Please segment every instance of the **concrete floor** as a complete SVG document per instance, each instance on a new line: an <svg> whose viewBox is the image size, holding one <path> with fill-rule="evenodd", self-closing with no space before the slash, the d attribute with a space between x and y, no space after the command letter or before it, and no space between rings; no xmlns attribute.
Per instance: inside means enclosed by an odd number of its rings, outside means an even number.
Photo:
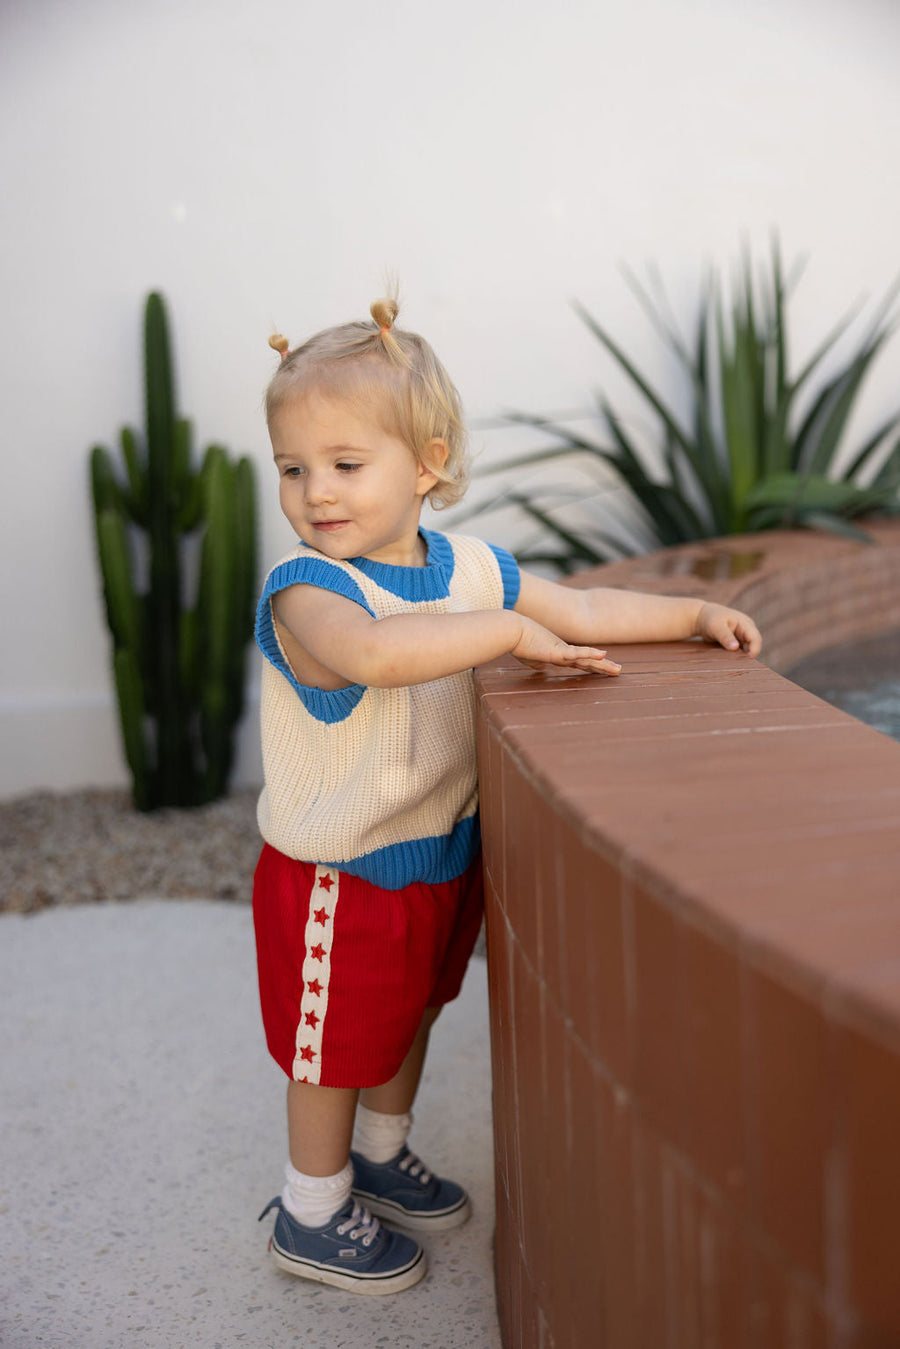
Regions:
<svg viewBox="0 0 900 1349"><path fill-rule="evenodd" d="M196 901L147 901L50 909L29 917L0 916L0 1002L4 1048L0 1065L0 1343L7 1349L177 1349L181 1346L327 1349L499 1349L491 1258L493 1212L486 976L484 960L473 959L460 1000L447 1009L435 1027L411 1141L430 1166L465 1183L473 1199L474 1217L463 1229L426 1239L431 1272L417 1288L386 1298L355 1296L281 1274L266 1255L273 1214L257 1226L257 1214L282 1185L284 1079L265 1051L258 1008L250 911L242 905Z"/></svg>

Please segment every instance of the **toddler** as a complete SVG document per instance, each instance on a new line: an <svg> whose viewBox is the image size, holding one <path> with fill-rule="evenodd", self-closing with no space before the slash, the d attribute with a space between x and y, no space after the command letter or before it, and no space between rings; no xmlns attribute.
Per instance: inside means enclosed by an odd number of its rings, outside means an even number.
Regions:
<svg viewBox="0 0 900 1349"><path fill-rule="evenodd" d="M427 1266L419 1243L378 1219L421 1234L464 1223L471 1207L461 1185L433 1174L406 1145L430 1028L444 1003L456 997L477 935L482 912L472 667L509 652L530 666L615 676L621 669L594 645L701 637L755 657L762 643L751 618L721 605L607 589L575 590L521 572L509 553L479 540L420 528L421 505L451 506L465 491L467 467L460 401L447 373L422 337L395 328L396 300L374 303L372 320L327 329L292 351L283 337L270 339L282 361L267 391L266 410L284 512L300 542L267 576L258 610L257 637L264 659L261 714L265 785L258 808L264 844L255 877L254 910L262 1012L269 1051L288 1076L289 1156L284 1190L264 1210L278 1209L271 1248L279 1266L302 1277L371 1295L396 1292L420 1281Z"/></svg>

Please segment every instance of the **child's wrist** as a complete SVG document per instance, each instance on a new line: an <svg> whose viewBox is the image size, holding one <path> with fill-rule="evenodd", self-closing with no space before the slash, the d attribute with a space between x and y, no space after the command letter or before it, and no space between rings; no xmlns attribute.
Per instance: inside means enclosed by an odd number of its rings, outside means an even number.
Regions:
<svg viewBox="0 0 900 1349"><path fill-rule="evenodd" d="M507 654L512 654L521 642L525 631L525 620L522 615L517 613L513 610L503 610L504 615L508 616L506 620L510 630L509 643L506 648Z"/></svg>

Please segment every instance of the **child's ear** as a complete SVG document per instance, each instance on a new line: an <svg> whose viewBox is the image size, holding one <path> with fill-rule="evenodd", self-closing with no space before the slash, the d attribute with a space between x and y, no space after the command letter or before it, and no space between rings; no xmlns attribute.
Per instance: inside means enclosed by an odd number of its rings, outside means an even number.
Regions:
<svg viewBox="0 0 900 1349"><path fill-rule="evenodd" d="M417 494L423 496L435 486L439 479L434 469L441 469L445 464L448 454L448 447L445 441L439 438L433 438L424 448L418 462L418 471Z"/></svg>

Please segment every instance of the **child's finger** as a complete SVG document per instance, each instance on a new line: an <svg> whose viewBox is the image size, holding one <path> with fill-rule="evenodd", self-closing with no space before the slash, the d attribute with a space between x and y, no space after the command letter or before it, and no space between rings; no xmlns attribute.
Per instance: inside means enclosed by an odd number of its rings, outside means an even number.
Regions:
<svg viewBox="0 0 900 1349"><path fill-rule="evenodd" d="M741 642L743 648L749 655L754 657L758 655L762 647L762 637L755 625L749 620L738 625L735 630Z"/></svg>
<svg viewBox="0 0 900 1349"><path fill-rule="evenodd" d="M742 649L751 656L757 655L761 649L761 637L753 621L741 614L733 614L719 620L713 625L715 637L724 648L732 650Z"/></svg>
<svg viewBox="0 0 900 1349"><path fill-rule="evenodd" d="M621 672L621 664L605 658L606 652L580 655L573 662L576 667L590 672L617 675Z"/></svg>
<svg viewBox="0 0 900 1349"><path fill-rule="evenodd" d="M544 658L545 663L554 664L565 667L585 660L592 661L603 661L607 654L605 649L599 649L590 647L576 646L560 641L551 648Z"/></svg>
<svg viewBox="0 0 900 1349"><path fill-rule="evenodd" d="M734 616L719 615L709 624L709 639L729 650L738 650L741 644L736 632L739 620Z"/></svg>

